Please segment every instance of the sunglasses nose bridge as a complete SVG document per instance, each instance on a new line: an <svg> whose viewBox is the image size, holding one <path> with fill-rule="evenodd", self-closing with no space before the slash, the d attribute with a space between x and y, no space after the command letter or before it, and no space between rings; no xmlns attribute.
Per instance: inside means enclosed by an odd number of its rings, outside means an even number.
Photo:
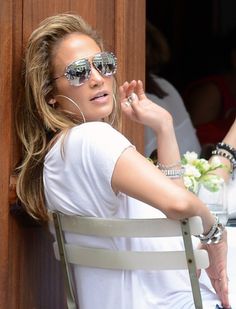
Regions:
<svg viewBox="0 0 236 309"><path fill-rule="evenodd" d="M92 60L90 63L90 68L91 72L90 75L90 79L103 80L103 76L104 77L102 73L100 71L96 66Z"/></svg>

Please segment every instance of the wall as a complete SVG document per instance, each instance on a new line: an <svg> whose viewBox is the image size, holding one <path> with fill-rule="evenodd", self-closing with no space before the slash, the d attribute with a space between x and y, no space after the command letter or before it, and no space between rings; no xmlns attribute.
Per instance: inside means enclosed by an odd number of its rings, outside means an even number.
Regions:
<svg viewBox="0 0 236 309"><path fill-rule="evenodd" d="M16 201L14 169L20 158L20 149L17 139L14 126L14 113L17 103L19 81L21 77L20 70L24 45L29 35L41 20L50 15L62 12L73 12L81 15L102 33L107 43L117 54L119 61L119 72L117 76L119 83L133 79L144 79L144 66L145 0L56 0L10 0L6 1L0 0L0 42L1 46L0 51L1 72L0 77L0 142L1 146L0 157L0 285L0 308L40 309L65 308L63 288L63 282L59 265L54 259L51 247L51 237L47 228L36 224L27 218L20 208L14 206ZM130 124L124 119L123 132L137 147L141 152L143 149L143 128L138 125Z"/></svg>

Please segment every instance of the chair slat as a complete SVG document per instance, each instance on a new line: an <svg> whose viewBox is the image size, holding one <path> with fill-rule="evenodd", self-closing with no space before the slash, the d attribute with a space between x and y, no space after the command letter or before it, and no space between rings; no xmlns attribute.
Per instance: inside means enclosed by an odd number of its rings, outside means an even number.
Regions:
<svg viewBox="0 0 236 309"><path fill-rule="evenodd" d="M163 270L186 269L188 268L185 255L185 251L163 251L159 252L141 251L122 251L92 248L88 248L76 245L72 245L66 244L66 249L68 261L71 263L87 267L122 270L136 270L140 269L145 270ZM196 262L196 267L199 269L208 267L209 264L207 252L204 250L195 250L194 254ZM59 260L59 254L57 244L54 242L54 250L56 258Z"/></svg>
<svg viewBox="0 0 236 309"><path fill-rule="evenodd" d="M164 218L146 219L114 219L90 217L71 216L62 214L64 215L60 215L61 221L62 229L67 232L104 237L167 237L182 236L182 232L180 224L178 221ZM203 231L202 223L200 217L191 217L189 220L190 230L192 235L200 235Z"/></svg>

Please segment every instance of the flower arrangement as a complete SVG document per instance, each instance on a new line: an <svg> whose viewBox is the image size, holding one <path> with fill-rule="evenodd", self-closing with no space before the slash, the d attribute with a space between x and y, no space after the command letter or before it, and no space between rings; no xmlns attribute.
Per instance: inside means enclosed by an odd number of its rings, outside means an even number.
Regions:
<svg viewBox="0 0 236 309"><path fill-rule="evenodd" d="M217 169L224 167L224 166L217 157L213 157L213 158L209 163L206 159L198 158L198 155L194 152L186 152L183 156L181 161L182 165L185 169L184 175L183 176L183 180L186 188L194 193L198 193L199 187L201 184L207 189L212 192L216 192L220 189L224 182L224 180L219 176L211 173Z"/></svg>

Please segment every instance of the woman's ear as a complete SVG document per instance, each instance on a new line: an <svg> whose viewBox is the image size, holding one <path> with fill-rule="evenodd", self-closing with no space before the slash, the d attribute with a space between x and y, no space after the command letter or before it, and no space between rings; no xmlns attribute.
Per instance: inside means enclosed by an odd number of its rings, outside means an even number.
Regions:
<svg viewBox="0 0 236 309"><path fill-rule="evenodd" d="M56 102L57 101L53 98L51 98L48 102L48 104L54 105Z"/></svg>

